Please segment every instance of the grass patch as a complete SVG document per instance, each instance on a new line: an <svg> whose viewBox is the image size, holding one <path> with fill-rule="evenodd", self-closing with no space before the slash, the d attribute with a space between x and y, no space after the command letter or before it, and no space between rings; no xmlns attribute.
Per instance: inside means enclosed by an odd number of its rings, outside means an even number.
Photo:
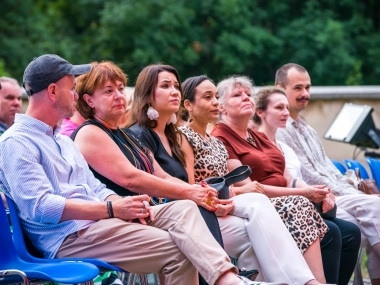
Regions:
<svg viewBox="0 0 380 285"><path fill-rule="evenodd" d="M364 279L369 279L369 276L368 271L366 267L367 256L365 251L364 249L363 259L362 257L361 267L362 275Z"/></svg>

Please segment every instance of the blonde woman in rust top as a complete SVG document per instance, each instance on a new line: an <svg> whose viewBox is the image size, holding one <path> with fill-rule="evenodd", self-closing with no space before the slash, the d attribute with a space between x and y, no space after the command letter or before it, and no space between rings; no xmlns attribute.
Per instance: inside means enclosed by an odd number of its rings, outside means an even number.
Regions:
<svg viewBox="0 0 380 285"><path fill-rule="evenodd" d="M328 228L310 201L319 202L323 200L327 194L327 190L307 185L301 181L294 181L285 175L285 163L284 158L280 151L268 140L264 134L249 130L248 125L255 112L255 105L252 97L253 91L253 85L250 79L242 77L230 77L222 81L217 85L220 107L220 121L215 127L211 134L221 140L226 148L229 156L227 163L228 169L232 170L241 165L249 165L252 170L251 176L239 184L242 185L257 181L263 185L264 194L271 198L272 203L299 247L312 271L318 280L325 280L321 259L320 241L324 236ZM236 195L240 193L235 191Z"/></svg>
<svg viewBox="0 0 380 285"><path fill-rule="evenodd" d="M254 180L242 186L231 186L231 195L228 206L221 205L226 211L218 216L219 223L225 245L225 249L229 255L238 258L239 266L246 266L256 259L258 261L265 279L269 282L271 277L280 280L285 280L290 284L308 284L317 283L291 236L273 207L270 200L264 195L260 194L263 190L263 186ZM223 176L228 172L227 167L228 153L222 142L214 137L207 134L207 124L218 121L219 105L215 86L211 80L205 76L198 76L187 79L183 84L183 97L181 107L189 113L190 121L187 126L179 128L186 137L192 148L189 150L186 143L184 149L186 156L186 166L189 176L189 181L197 183L211 176ZM318 281L324 282L324 278L321 259L319 250L314 254L307 250L305 256L309 256L313 261L310 266L314 275ZM288 214L294 218L297 223L304 223L289 212ZM311 224L307 227L311 233L316 231Z"/></svg>

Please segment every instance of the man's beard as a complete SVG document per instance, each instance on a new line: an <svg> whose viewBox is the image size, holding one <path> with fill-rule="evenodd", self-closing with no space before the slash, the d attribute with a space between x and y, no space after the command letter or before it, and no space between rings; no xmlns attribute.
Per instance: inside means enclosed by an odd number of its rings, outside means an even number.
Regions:
<svg viewBox="0 0 380 285"><path fill-rule="evenodd" d="M59 100L54 103L53 108L60 113L62 118L68 118L73 116L75 108L74 105L70 106L67 104L63 104L65 103L60 100Z"/></svg>

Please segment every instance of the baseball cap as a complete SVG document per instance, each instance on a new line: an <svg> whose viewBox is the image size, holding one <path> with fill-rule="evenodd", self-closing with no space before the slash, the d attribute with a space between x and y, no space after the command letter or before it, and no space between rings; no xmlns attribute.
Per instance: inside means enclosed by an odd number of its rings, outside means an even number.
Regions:
<svg viewBox="0 0 380 285"><path fill-rule="evenodd" d="M91 64L73 65L64 59L57 55L51 54L46 54L33 59L26 68L24 72L23 79L23 85L25 89L28 96L30 96L47 88L51 84L56 82L66 75L72 75L76 76L87 73L91 70L92 67Z"/></svg>

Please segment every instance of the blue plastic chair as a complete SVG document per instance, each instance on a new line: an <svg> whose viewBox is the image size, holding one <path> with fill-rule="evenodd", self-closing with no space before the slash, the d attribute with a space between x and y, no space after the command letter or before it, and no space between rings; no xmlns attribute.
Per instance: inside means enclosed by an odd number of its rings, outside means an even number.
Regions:
<svg viewBox="0 0 380 285"><path fill-rule="evenodd" d="M16 249L19 256L26 261L35 262L54 262L58 263L68 261L86 262L94 265L99 268L100 272L113 271L117 272L122 273L120 278L123 280L124 278L124 274L129 272L127 272L120 268L112 265L104 261L99 259L85 258L65 258L45 259L36 257L31 254L28 250L25 242L24 235L19 219L15 204L13 200L6 196L7 201L11 218L13 231L13 238L16 244L18 245ZM129 273L128 280L127 285L135 284L136 274ZM141 285L148 285L147 276L145 275L138 275Z"/></svg>
<svg viewBox="0 0 380 285"><path fill-rule="evenodd" d="M345 174L347 170L343 164L339 161L337 160L331 159L331 161L335 166L341 173L341 174Z"/></svg>
<svg viewBox="0 0 380 285"><path fill-rule="evenodd" d="M8 284L19 283L30 282L22 278L21 272L18 277L13 270L18 270L25 274L28 280L42 282L55 282L67 284L89 283L92 284L92 280L99 274L99 270L95 265L83 262L80 263L66 262L59 263L46 261L47 262L32 262L23 260L17 253L10 229L10 227L3 203L0 203L0 227L1 231L0 238L0 270L2 273L3 278L0 280L0 284Z"/></svg>
<svg viewBox="0 0 380 285"><path fill-rule="evenodd" d="M372 176L374 180L375 180L378 187L380 190L380 160L374 158L366 157L366 160L371 170Z"/></svg>
<svg viewBox="0 0 380 285"><path fill-rule="evenodd" d="M354 271L354 277L353 284L356 285L364 285L361 269L362 260L363 256L363 247L361 247L359 251L358 256L357 262ZM369 179L369 177L368 173L362 164L355 160L349 159L344 159L345 164L346 164L348 169L351 169L355 171L356 168L359 168L360 175L362 179Z"/></svg>
<svg viewBox="0 0 380 285"><path fill-rule="evenodd" d="M364 179L369 179L369 177L368 173L364 167L361 163L355 160L348 159L344 159L345 164L346 164L348 169L356 170L354 169L359 168L361 178Z"/></svg>

